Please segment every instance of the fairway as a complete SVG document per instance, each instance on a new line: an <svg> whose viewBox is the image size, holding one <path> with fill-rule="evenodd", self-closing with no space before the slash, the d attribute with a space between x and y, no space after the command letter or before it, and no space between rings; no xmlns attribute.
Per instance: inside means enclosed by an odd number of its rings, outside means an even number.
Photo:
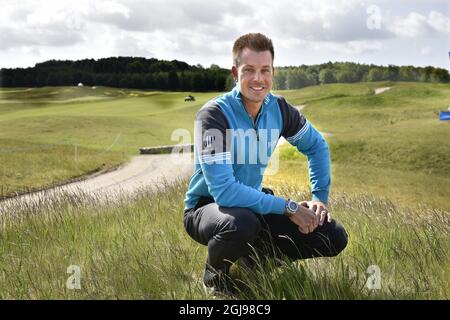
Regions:
<svg viewBox="0 0 450 320"><path fill-rule="evenodd" d="M402 83L383 82L377 83L339 84L312 87L293 91L281 92L293 105L306 105L302 111L318 130L323 132L330 147L332 167L332 178L331 191L366 194L389 199L400 205L413 208L424 207L450 209L450 122L439 121L438 112L450 105L450 85L444 84ZM267 184L289 181L308 189L307 160L287 143L280 148L280 169L277 175L265 177ZM380 87L392 87L389 91L374 96L374 89Z"/></svg>
<svg viewBox="0 0 450 320"><path fill-rule="evenodd" d="M130 159L143 146L174 144L180 141L171 141L171 132L180 127L192 133L195 114L204 103L221 93L195 93L196 102L184 102L185 92L162 92L118 89L103 87L47 87L23 89L0 89L0 176L1 180L0 193L4 195L54 184L100 170L111 168ZM332 191L369 194L388 199L405 206L424 206L449 209L450 179L450 123L438 121L438 111L450 104L450 86L446 84L378 82L349 84L333 84L309 87L299 90L278 91L293 105L307 105L302 111L318 130L324 133L331 149L332 167ZM266 176L265 184L274 185L279 181L296 181L298 187L308 188L306 159L287 144L278 149L282 160L278 175ZM391 87L389 91L375 96L375 88Z"/></svg>
<svg viewBox="0 0 450 320"><path fill-rule="evenodd" d="M342 222L349 234L349 246L337 257L283 263L281 269L272 261L259 261L253 270L233 265L242 282L241 299L448 299L450 295L449 257L450 123L439 121L437 111L450 104L450 85L436 84L379 82L375 83L335 84L281 92L292 105L305 105L302 111L318 130L324 133L331 149L332 171L330 205L334 218ZM134 197L126 196L119 202L100 202L97 194L90 192L64 196L48 203L16 201L8 211L0 215L0 299L212 299L202 288L202 275L207 248L193 241L185 232L182 220L187 180L182 180L158 191L142 189ZM170 134L174 128L185 128L192 132L193 122L198 107L218 93L195 94L196 103L184 103L185 93L169 93L101 88L45 88L21 90L3 90L0 106L1 182L11 192L33 186L37 187L117 164L136 154L139 146L171 143ZM288 144L277 147L281 167L274 175L265 175L263 184L282 197L302 200L311 198L306 159ZM81 271L81 290L73 290L67 286L69 266L78 266ZM381 270L381 288L374 290L367 286L368 269L375 266ZM390 87L388 91L375 95L375 88ZM55 92L65 92L65 99Z"/></svg>
<svg viewBox="0 0 450 320"><path fill-rule="evenodd" d="M174 93L130 90L99 87L47 87L24 89L0 89L0 196L54 184L100 170L113 167L127 160L133 155L138 155L140 147L180 143L180 141L171 141L171 135L174 129L183 128L192 133L194 117L200 106L218 93L195 93L196 102L184 102L184 98L188 93L180 92Z"/></svg>

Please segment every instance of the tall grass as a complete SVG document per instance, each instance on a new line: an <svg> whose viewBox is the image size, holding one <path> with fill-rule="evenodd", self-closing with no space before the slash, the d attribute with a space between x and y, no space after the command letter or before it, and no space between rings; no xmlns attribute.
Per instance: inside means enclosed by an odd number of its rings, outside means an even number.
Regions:
<svg viewBox="0 0 450 320"><path fill-rule="evenodd" d="M356 196L343 194L333 196L330 201L333 205L334 216L343 223L349 234L349 245L342 254L335 258L321 258L291 263L286 260L280 268L273 260L268 262L262 257L258 257L261 262L256 269L241 269L241 278L243 282L242 297L255 299L448 299L450 293L449 249L450 213L441 210L421 208L414 210L400 209L388 200L378 199L372 196ZM377 289L370 285L374 267L380 270L381 287ZM281 191L285 194L293 194L298 198L309 198L302 193L290 188L289 193Z"/></svg>
<svg viewBox="0 0 450 320"><path fill-rule="evenodd" d="M331 147L333 185L330 201L334 217L343 223L349 235L349 246L337 257L280 263L260 256L256 268L248 269L238 263L233 267L240 288L239 299L448 299L450 294L450 216L448 198L449 183L447 127L435 119L434 110L448 101L449 86L425 84L390 84L394 88L380 96L373 96L373 88L387 84L366 84L320 86L282 93L294 104L308 104L304 114L321 130L332 134L327 139ZM180 181L157 191L143 189L132 197L110 194L106 199L100 195L81 193L49 196L30 203L16 199L8 209L0 203L0 298L37 299L196 299L213 298L202 291L201 280L207 249L189 238L182 225L183 202L187 181ZM120 96L129 98L127 108L123 108L124 99L95 98L95 108L85 102L86 94L77 95L70 89L65 103L36 101L34 106L12 101L4 102L0 109L1 120L0 144L26 148L33 144L56 146L55 158L72 152L69 139L60 146L55 142L62 137L58 126L69 124L64 132L70 136L74 133L82 141L79 155L102 151L100 147L124 125L124 139L104 157L85 157L86 169L107 160L109 165L123 160L130 151L126 148L147 142L157 143L168 132L167 121L174 127L183 127L195 113L200 105L192 105L183 110L184 117L173 117L184 108L176 103L182 94L130 96L136 92L115 92ZM280 149L281 166L277 175L265 177L264 184L274 189L278 195L299 200L310 199L306 160L286 146ZM19 172L3 162L0 173L3 181L38 180L34 175L11 176ZM66 270L74 264L81 270L81 289L70 289L65 285L70 275ZM370 286L371 270L380 270L380 289ZM24 157L5 157L18 168L29 167ZM51 88L39 92L23 91L45 101ZM15 141L24 131L33 136L32 141ZM45 162L34 169L46 179ZM53 175L60 168L47 159ZM41 121L48 116L49 132ZM89 125L88 118L98 124L97 128ZM103 117L109 110L115 116ZM80 170L80 163L71 169ZM207 93L198 100L209 98ZM82 121L71 122L72 117ZM41 154L39 150L31 159Z"/></svg>
<svg viewBox="0 0 450 320"><path fill-rule="evenodd" d="M41 201L26 204L18 201L6 212L1 212L0 253L0 299L197 299L214 298L203 293L201 279L207 249L189 238L182 225L183 200L187 181L180 181L157 192L142 189L134 198L113 196L107 201L96 196L83 194L62 196L52 201ZM322 258L292 263L285 261L280 268L273 260L265 261L261 258L256 268L252 269L236 266L240 274L240 299L398 299L449 299L449 256L450 212L425 209L409 210L399 209L389 201L367 196L355 196L347 194L339 194L332 197L334 216L345 225L350 237L349 245L341 255L335 258ZM367 267L377 265L381 271L381 290L369 290L365 284L368 278ZM81 271L81 290L67 289L66 282L69 276L66 269L71 265L79 266ZM278 194L298 199L309 198L309 193L289 186L275 189Z"/></svg>

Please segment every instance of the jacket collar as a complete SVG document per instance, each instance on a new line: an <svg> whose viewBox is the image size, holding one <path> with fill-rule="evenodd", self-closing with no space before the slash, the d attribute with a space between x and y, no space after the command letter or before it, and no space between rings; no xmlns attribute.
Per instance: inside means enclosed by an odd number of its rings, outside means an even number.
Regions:
<svg viewBox="0 0 450 320"><path fill-rule="evenodd" d="M235 85L231 92L231 97L232 95L233 100L237 100L243 104L243 102L241 98L241 94L239 85ZM265 98L263 101L262 107L263 107L271 102L271 101L274 97L272 93L270 91L269 93Z"/></svg>

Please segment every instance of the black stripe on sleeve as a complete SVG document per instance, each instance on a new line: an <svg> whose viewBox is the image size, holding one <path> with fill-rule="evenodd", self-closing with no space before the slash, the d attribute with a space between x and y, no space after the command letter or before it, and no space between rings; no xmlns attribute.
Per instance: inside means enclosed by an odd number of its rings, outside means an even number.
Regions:
<svg viewBox="0 0 450 320"><path fill-rule="evenodd" d="M229 156L228 152L230 151L228 147L227 140L226 130L230 128L227 120L221 109L216 105L208 103L200 109L196 116L195 137L195 142L200 160L218 160L223 159L227 156Z"/></svg>
<svg viewBox="0 0 450 320"><path fill-rule="evenodd" d="M306 118L301 114L299 110L290 105L285 99L284 97L280 96L276 96L281 113L283 121L283 125L281 133L281 137L282 136L287 139L287 138L292 137L296 134L305 126L306 122Z"/></svg>

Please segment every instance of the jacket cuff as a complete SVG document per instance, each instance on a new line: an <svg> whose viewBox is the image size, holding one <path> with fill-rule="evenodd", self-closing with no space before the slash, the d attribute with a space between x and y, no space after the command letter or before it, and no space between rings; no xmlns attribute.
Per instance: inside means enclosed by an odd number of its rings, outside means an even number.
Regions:
<svg viewBox="0 0 450 320"><path fill-rule="evenodd" d="M312 194L312 200L315 201L319 201L327 205L328 203L328 196L329 192L324 190L319 190L317 191L313 191Z"/></svg>
<svg viewBox="0 0 450 320"><path fill-rule="evenodd" d="M274 196L274 199L272 204L272 208L271 212L273 213L280 214L284 214L285 209L287 201L283 198L276 196Z"/></svg>

